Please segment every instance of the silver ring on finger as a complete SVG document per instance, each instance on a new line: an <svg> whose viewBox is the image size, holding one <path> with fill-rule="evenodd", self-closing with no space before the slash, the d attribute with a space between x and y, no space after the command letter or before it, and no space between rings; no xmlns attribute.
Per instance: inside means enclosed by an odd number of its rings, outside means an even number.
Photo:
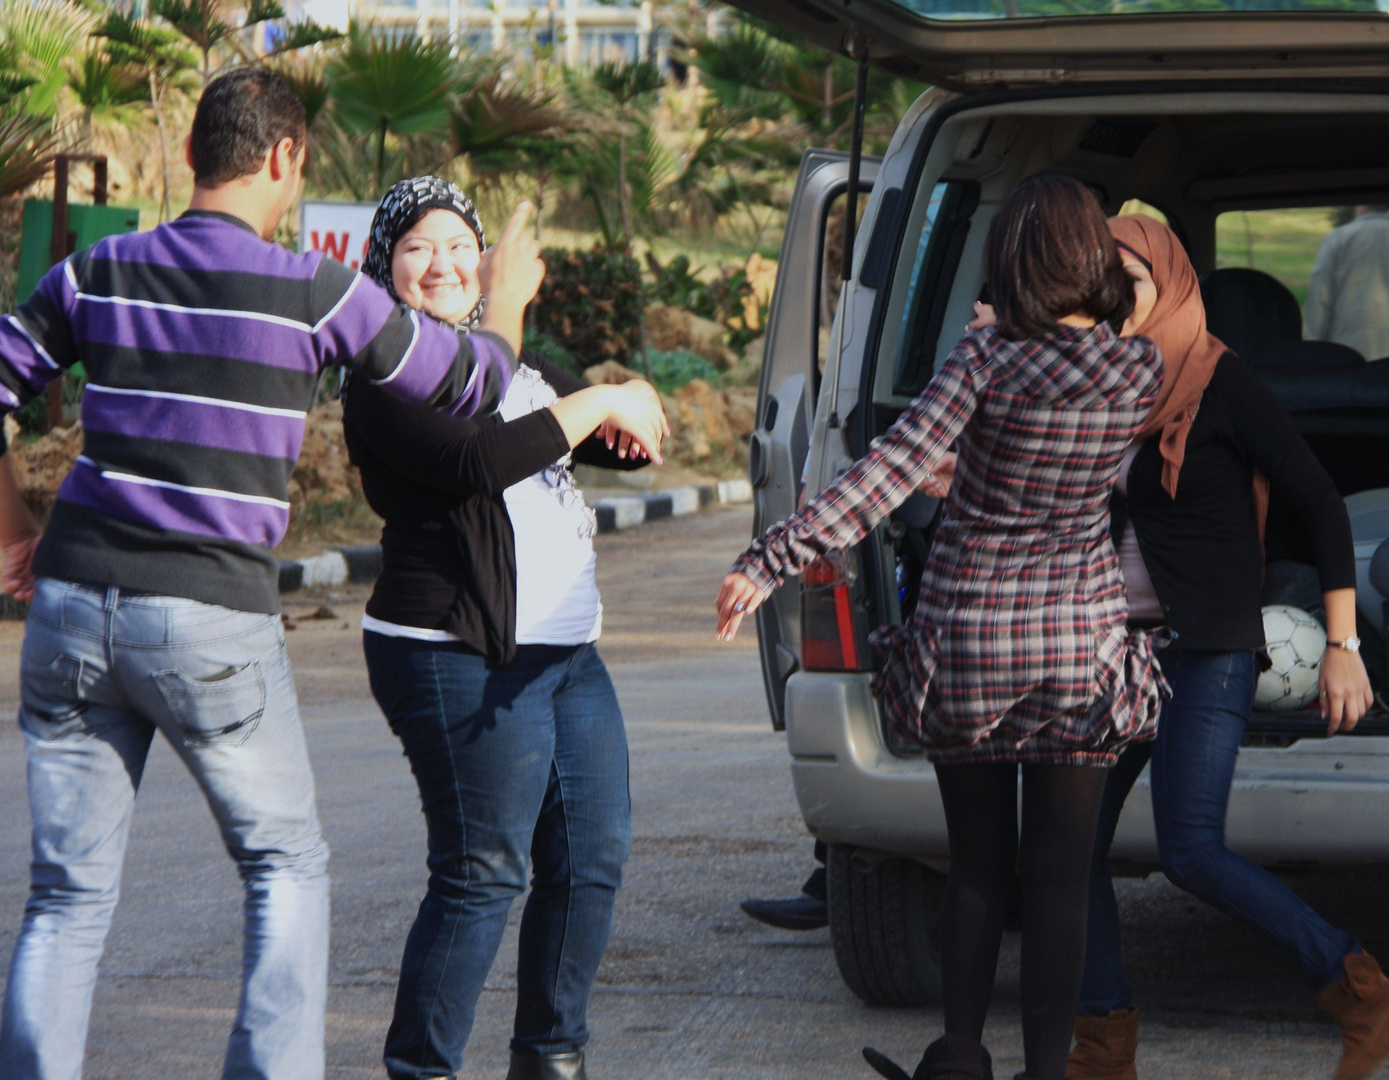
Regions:
<svg viewBox="0 0 1389 1080"><path fill-rule="evenodd" d="M737 613L741 613L747 611L747 606L746 602L740 602L742 601L734 603L733 610Z"/></svg>

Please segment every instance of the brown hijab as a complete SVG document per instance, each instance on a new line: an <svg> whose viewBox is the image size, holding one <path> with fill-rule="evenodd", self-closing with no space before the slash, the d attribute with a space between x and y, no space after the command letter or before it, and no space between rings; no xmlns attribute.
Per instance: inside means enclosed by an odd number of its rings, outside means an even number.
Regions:
<svg viewBox="0 0 1389 1080"><path fill-rule="evenodd" d="M1189 432L1216 365L1228 348L1207 330L1206 315L1195 270L1179 240L1168 227L1147 215L1129 215L1110 218L1108 223L1117 243L1147 264L1156 288L1156 301L1150 315L1135 331L1156 343L1166 364L1163 387L1137 439L1141 441L1159 434L1159 447L1163 460L1162 484L1169 496L1175 498ZM1260 535L1266 518L1268 485L1262 473L1255 472L1254 497Z"/></svg>

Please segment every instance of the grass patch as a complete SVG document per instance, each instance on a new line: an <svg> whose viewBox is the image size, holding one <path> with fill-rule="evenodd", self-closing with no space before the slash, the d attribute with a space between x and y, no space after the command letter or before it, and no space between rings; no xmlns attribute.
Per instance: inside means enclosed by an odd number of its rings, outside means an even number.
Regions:
<svg viewBox="0 0 1389 1080"><path fill-rule="evenodd" d="M1288 287L1301 305L1305 305L1312 269L1322 242L1335 225L1342 208L1310 208L1252 211L1234 211L1219 215L1216 222L1217 267L1249 267L1269 273Z"/></svg>

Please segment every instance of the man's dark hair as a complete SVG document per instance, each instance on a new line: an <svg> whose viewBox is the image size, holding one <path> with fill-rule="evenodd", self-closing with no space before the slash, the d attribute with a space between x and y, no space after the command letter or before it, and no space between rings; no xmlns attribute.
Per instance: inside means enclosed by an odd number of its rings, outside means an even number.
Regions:
<svg viewBox="0 0 1389 1080"><path fill-rule="evenodd" d="M1040 338L1056 332L1059 318L1081 312L1118 328L1134 308L1133 282L1124 270L1103 211L1093 193L1076 179L1058 174L1042 174L1023 181L1006 200L990 224L986 242L987 277L1000 335L1011 340Z"/></svg>
<svg viewBox="0 0 1389 1080"><path fill-rule="evenodd" d="M261 67L241 67L212 81L205 89L198 104L192 126L191 149L195 183L200 187L213 187L259 171L267 153L284 138L294 139L294 153L302 152L306 139L305 109L301 100L280 77Z"/></svg>

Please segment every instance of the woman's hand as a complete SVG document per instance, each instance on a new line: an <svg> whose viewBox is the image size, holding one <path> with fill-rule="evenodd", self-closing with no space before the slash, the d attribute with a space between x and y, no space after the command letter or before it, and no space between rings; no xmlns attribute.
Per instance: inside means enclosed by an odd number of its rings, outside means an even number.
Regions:
<svg viewBox="0 0 1389 1080"><path fill-rule="evenodd" d="M1328 646L1322 660L1319 679L1321 715L1328 723L1328 734L1350 732L1373 703L1374 698L1363 661L1359 655L1335 646Z"/></svg>
<svg viewBox="0 0 1389 1080"><path fill-rule="evenodd" d="M940 499L945 498L948 494L952 485L958 459L958 455L953 452L947 452L940 460L926 479L918 486L918 490L929 496Z"/></svg>
<svg viewBox="0 0 1389 1080"><path fill-rule="evenodd" d="M996 324L997 316L993 305L980 301L976 301L973 306L975 318L967 323L966 330L973 330Z"/></svg>
<svg viewBox="0 0 1389 1080"><path fill-rule="evenodd" d="M744 617L753 613L770 593L761 589L742 572L732 572L724 578L716 602L719 618L716 636L719 640L732 641L736 635Z"/></svg>
<svg viewBox="0 0 1389 1080"><path fill-rule="evenodd" d="M670 428L658 392L645 380L630 380L624 384L601 387L608 415L598 432L610 449L616 447L619 458L643 456L661 463L660 449L662 440L670 435Z"/></svg>

